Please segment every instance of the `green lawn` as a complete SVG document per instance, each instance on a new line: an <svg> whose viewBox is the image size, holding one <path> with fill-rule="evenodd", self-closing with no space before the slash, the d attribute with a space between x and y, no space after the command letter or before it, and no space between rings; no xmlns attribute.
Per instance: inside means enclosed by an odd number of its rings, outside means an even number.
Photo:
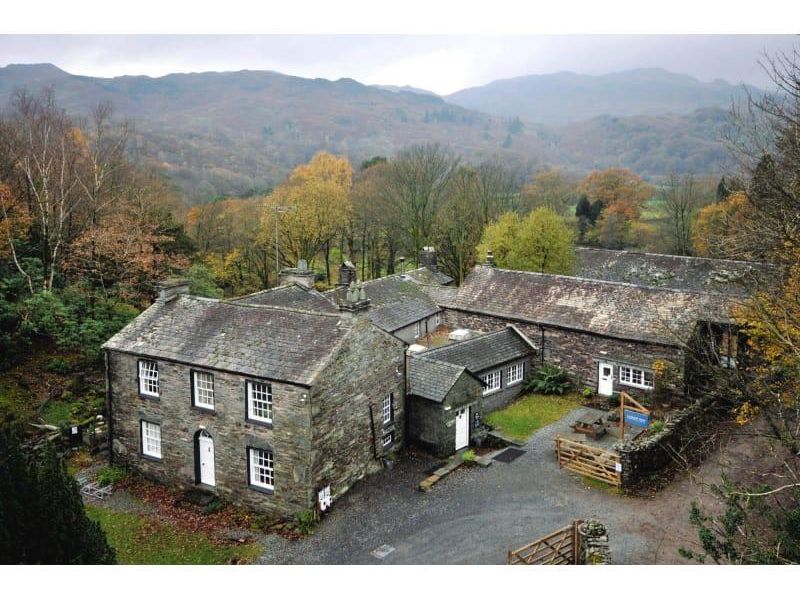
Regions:
<svg viewBox="0 0 800 600"><path fill-rule="evenodd" d="M492 412L487 416L486 421L489 425L500 430L503 434L511 438L524 441L536 430L560 419L573 410L582 405L582 398L577 394L569 394L561 396L529 394L503 409Z"/></svg>
<svg viewBox="0 0 800 600"><path fill-rule="evenodd" d="M143 516L122 512L118 512L94 505L87 505L86 510L89 517L99 522L106 534L110 544L116 549L118 564L228 564L231 558L236 557L242 562L253 562L260 554L261 548L257 542L238 545L225 545L214 542L203 534L182 531L174 527Z"/></svg>

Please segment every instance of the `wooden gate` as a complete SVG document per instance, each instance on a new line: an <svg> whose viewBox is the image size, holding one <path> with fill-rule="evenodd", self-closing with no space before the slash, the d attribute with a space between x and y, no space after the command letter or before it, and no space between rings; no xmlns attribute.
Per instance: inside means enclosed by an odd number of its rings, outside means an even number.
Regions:
<svg viewBox="0 0 800 600"><path fill-rule="evenodd" d="M556 437L555 441L556 449L556 455L559 467L617 486L621 486L621 466L619 454L610 450L593 446L566 438Z"/></svg>
<svg viewBox="0 0 800 600"><path fill-rule="evenodd" d="M576 565L582 563L581 538L578 528L582 521L576 520L570 525L554 532L520 548L508 552L507 564L512 565L520 564L533 565Z"/></svg>

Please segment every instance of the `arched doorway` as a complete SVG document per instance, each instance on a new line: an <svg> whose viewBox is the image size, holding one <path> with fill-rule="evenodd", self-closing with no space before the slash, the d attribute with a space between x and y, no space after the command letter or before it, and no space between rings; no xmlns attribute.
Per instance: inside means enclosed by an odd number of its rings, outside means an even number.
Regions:
<svg viewBox="0 0 800 600"><path fill-rule="evenodd" d="M195 436L196 476L197 482L211 486L215 486L215 472L214 443L213 438L209 432L205 430L199 430Z"/></svg>

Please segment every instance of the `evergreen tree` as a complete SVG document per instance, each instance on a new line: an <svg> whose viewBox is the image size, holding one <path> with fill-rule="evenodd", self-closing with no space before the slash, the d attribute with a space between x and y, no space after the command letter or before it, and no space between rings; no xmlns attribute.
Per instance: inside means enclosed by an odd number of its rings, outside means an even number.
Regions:
<svg viewBox="0 0 800 600"><path fill-rule="evenodd" d="M64 464L51 445L47 445L40 453L26 457L20 447L18 431L3 426L0 430L0 564L115 564L115 554L98 524L87 517L77 483L66 471Z"/></svg>
<svg viewBox="0 0 800 600"><path fill-rule="evenodd" d="M716 198L718 202L726 199L731 192L731 191L726 181L724 175L720 180L716 192Z"/></svg>

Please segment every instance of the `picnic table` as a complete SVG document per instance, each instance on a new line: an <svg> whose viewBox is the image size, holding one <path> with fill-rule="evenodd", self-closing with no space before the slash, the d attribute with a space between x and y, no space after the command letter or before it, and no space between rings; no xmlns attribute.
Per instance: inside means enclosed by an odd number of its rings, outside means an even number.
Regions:
<svg viewBox="0 0 800 600"><path fill-rule="evenodd" d="M600 439L607 433L607 429L602 417L595 418L593 415L585 414L579 417L571 426L572 430L576 433L582 433L588 438L596 440Z"/></svg>

